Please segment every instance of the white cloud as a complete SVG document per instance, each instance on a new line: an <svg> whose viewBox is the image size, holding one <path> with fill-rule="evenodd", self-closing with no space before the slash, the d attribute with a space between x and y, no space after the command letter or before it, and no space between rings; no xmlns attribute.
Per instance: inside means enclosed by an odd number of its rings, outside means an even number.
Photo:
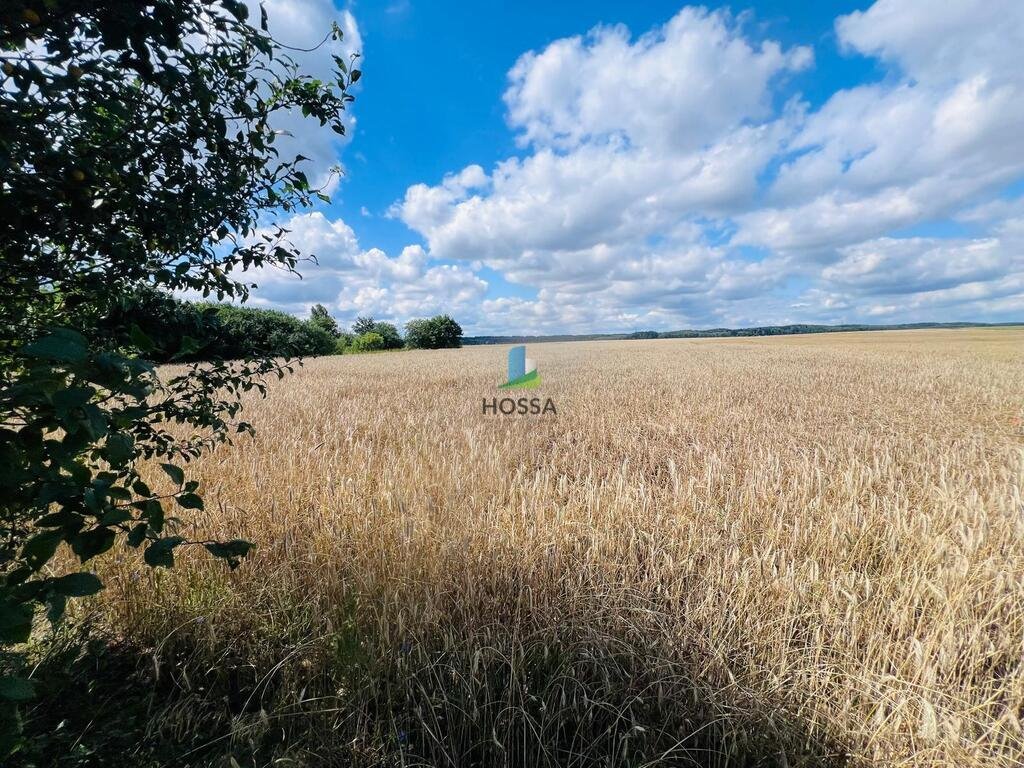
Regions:
<svg viewBox="0 0 1024 768"><path fill-rule="evenodd" d="M301 283L280 273L260 274L260 300L301 312L317 300L331 306L343 320L365 313L398 320L449 310L472 332L528 333L776 323L1022 318L1024 311L1024 199L1002 199L1001 191L1024 176L1024 5L1018 0L879 0L869 8L835 20L839 45L848 55L875 57L886 71L878 80L837 91L815 108L792 91L791 77L814 66L812 50L760 38L740 16L686 7L664 24L636 37L622 26L604 26L523 54L511 69L504 99L521 152L486 168L474 162L434 183L413 184L388 212L422 236L425 246L409 246L396 256L361 247L349 226L316 214L292 218L293 241L322 258ZM288 31L287 42L304 41L335 12L328 0L275 0L267 8ZM298 138L320 168L340 149L322 130ZM486 266L522 289L495 299L478 273ZM955 237L922 236L948 220L964 229ZM350 49L361 45L354 19L346 15Z"/></svg>
<svg viewBox="0 0 1024 768"><path fill-rule="evenodd" d="M891 70L881 81L838 91L814 110L784 87L789 74L812 66L811 50L758 39L725 12L686 7L664 25L634 39L623 26L601 27L523 55L511 70L504 102L524 153L498 163L489 171L473 164L434 185L414 184L391 211L424 237L432 258L484 264L537 293L537 299L507 298L488 301L482 314L508 331L535 328L584 330L870 318L905 309L917 319L941 306L940 320L954 303L981 319L998 313L1024 315L1019 287L1021 242L1006 203L986 202L1004 186L1024 176L1024 72L1018 63L1024 45L1024 6L1017 0L967 0L939 5L925 0L880 0L867 10L836 19L838 41L847 54L877 57ZM974 238L898 237L901 230L959 215L983 230Z"/></svg>
<svg viewBox="0 0 1024 768"><path fill-rule="evenodd" d="M952 0L945 2L930 0L879 0L866 10L854 12L837 20L836 27L841 43L849 49L900 66L908 76L918 81L941 85L966 80L977 74L992 78L1012 77L1020 68L1020 52L1024 43L1024 17L1016 0Z"/></svg>
<svg viewBox="0 0 1024 768"><path fill-rule="evenodd" d="M286 50L287 55L300 65L300 72L333 82L334 63L332 57L336 55L347 61L353 53L363 53L363 44L358 24L350 11L337 9L331 0L262 0L268 19L268 31L281 43L293 49L316 49L311 51ZM343 147L351 138L355 125L355 116L350 107L344 118L347 135L343 137L320 125L317 120L303 117L298 112L278 115L274 121L274 127L288 133L279 137L275 144L284 159L300 154L310 159L303 168L313 185L326 186L328 194L336 188L339 179L331 174L332 167L341 165L340 154ZM246 0L251 24L258 24L260 17L260 1ZM344 34L340 41L324 40L336 21Z"/></svg>
<svg viewBox="0 0 1024 768"><path fill-rule="evenodd" d="M881 238L844 249L841 260L823 270L822 277L825 282L849 291L882 295L937 292L968 283L994 282L1010 272L1024 272L1024 255L1016 253L997 238L969 240L955 240L932 238Z"/></svg>
<svg viewBox="0 0 1024 768"><path fill-rule="evenodd" d="M317 264L305 264L301 270L302 278L278 269L262 268L250 271L244 276L259 286L252 303L278 307L297 314L305 314L314 303L324 303L345 324L360 315L371 315L401 324L414 317L433 315L457 307L471 307L479 303L487 289L487 284L470 270L457 266L432 264L425 250L419 245L406 246L397 257L390 257L380 249L361 249L353 230L342 220L331 221L320 212L295 215L282 225L290 231L289 239L317 258Z"/></svg>
<svg viewBox="0 0 1024 768"><path fill-rule="evenodd" d="M541 52L522 55L509 74L510 86L505 95L511 126L522 131L523 142L572 148L587 140L617 141L659 152L692 152L717 141L741 122L771 116L769 82L780 74L808 67L813 59L810 49L803 46L785 51L773 40L754 45L740 34L727 12L687 7L665 24L633 41L625 26L597 27L585 37L557 40Z"/></svg>

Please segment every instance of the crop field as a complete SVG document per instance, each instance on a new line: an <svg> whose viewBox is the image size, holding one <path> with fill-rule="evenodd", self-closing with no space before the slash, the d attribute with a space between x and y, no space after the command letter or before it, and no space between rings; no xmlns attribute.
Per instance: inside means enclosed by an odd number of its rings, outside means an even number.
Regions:
<svg viewBox="0 0 1024 768"><path fill-rule="evenodd" d="M1024 761L1024 330L965 330L835 334L779 338L668 340L528 345L542 384L522 393L501 391L507 346L312 359L244 411L259 433L217 450L190 466L207 505L183 530L191 538L248 538L256 548L235 572L193 549L179 554L176 569L151 571L128 549L101 564L108 591L89 602L90 620L143 659L139 666L165 694L147 712L148 733L179 740L201 730L217 737L194 746L196 758L239 747L258 765L558 766L773 765L1015 766ZM483 413L485 399L522 396L553 401L557 414Z"/></svg>

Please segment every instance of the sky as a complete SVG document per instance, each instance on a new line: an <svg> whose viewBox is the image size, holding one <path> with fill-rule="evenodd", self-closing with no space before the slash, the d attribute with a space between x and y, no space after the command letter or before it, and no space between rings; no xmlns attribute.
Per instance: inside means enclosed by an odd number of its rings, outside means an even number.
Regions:
<svg viewBox="0 0 1024 768"><path fill-rule="evenodd" d="M311 159L307 174L329 184L332 202L283 220L293 242L319 262L303 265L301 281L270 269L255 272L254 303L303 315L322 302L343 325L364 315L398 323L443 312L454 316L469 335L616 332L796 323L895 323L929 321L1024 321L1024 7L1022 0L891 0L807 3L796 0L753 0L730 5L693 6L664 2L509 2L266 0L271 32L284 43L305 47L320 40L334 19L345 29L344 41L301 56L308 72L328 74L331 54L359 53L362 72L344 140L308 121L290 122L291 143Z"/></svg>

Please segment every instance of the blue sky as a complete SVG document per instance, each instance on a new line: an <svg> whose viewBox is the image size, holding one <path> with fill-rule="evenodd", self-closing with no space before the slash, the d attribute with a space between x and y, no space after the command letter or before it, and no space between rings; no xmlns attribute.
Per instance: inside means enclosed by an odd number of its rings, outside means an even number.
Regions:
<svg viewBox="0 0 1024 768"><path fill-rule="evenodd" d="M767 1L693 7L678 3L465 3L412 0L332 6L329 0L268 1L272 31L287 42L304 43L330 17L342 18L348 46L364 56L349 140L340 144L307 126L293 131L320 174L337 161L346 169L329 205L289 221L294 242L320 258L298 282L273 273L257 275L256 301L303 315L314 302L325 303L343 323L365 313L397 322L446 310L471 333L601 332L794 322L902 322L963 319L999 321L1024 319L1024 98L1018 53L1024 40L1024 6L1015 0L957 0L938 7L926 0L818 3ZM314 71L324 67L322 50L304 62Z"/></svg>

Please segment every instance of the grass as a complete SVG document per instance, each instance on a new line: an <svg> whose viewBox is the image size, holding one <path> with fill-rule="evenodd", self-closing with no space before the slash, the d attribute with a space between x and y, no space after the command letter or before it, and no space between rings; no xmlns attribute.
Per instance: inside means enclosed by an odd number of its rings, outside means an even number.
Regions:
<svg viewBox="0 0 1024 768"><path fill-rule="evenodd" d="M89 633L107 649L43 660L73 681L100 680L135 697L131 710L156 765L620 766L687 765L1014 766L1024 761L1024 528L1023 331L971 329L726 340L669 340L530 345L558 416L483 415L480 402L494 396L506 370L504 347L315 359L245 411L260 433L193 465L208 506L185 530L189 536L249 537L258 547L235 573L198 554L182 556L174 571L149 571L130 550L101 564L108 591L86 605ZM38 709L28 713L29 728L41 733L62 718L78 738L83 715ZM103 729L92 726L78 742L103 753Z"/></svg>

